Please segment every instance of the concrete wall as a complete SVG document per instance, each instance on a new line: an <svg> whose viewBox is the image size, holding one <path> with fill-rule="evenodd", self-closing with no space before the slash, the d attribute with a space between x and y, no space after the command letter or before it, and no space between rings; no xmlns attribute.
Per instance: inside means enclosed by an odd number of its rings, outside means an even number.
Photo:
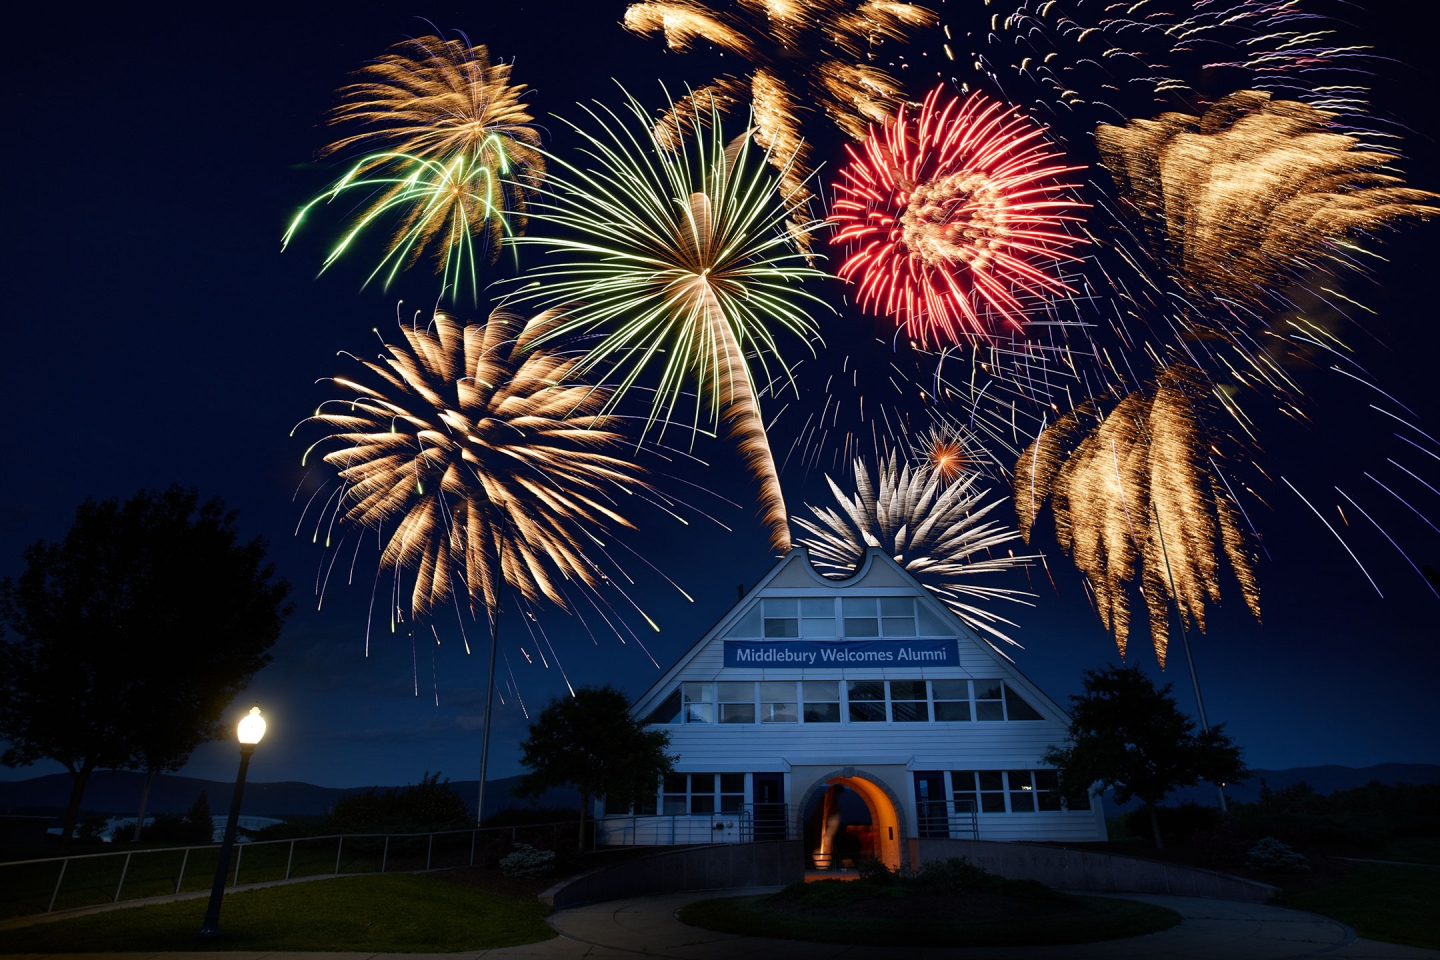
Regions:
<svg viewBox="0 0 1440 960"><path fill-rule="evenodd" d="M592 872L547 890L540 898L558 909L594 902L688 891L760 886L786 885L804 879L802 841L788 840L756 843L710 845L679 850L624 861Z"/></svg>
<svg viewBox="0 0 1440 960"><path fill-rule="evenodd" d="M1034 880L1058 889L1104 892L1136 892L1264 902L1280 891L1274 886L1203 869L1120 856L1099 852L1040 845L965 840L912 838L910 860L917 864L954 857L966 857L990 872L1011 879Z"/></svg>

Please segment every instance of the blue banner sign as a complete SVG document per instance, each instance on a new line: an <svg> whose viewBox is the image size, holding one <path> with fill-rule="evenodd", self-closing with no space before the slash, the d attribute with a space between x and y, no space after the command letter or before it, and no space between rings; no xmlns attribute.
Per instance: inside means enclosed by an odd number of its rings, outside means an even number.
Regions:
<svg viewBox="0 0 1440 960"><path fill-rule="evenodd" d="M956 639L925 639L908 640L886 639L862 641L830 640L724 640L724 667L803 668L836 668L870 666L908 667L915 666L958 666L958 645Z"/></svg>

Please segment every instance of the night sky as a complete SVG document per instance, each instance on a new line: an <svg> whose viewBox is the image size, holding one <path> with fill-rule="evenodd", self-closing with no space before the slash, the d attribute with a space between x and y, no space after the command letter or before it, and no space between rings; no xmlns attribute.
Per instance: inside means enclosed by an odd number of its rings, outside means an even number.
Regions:
<svg viewBox="0 0 1440 960"><path fill-rule="evenodd" d="M25 544L63 535L79 502L180 482L239 508L242 533L267 537L276 566L294 584L297 607L267 667L232 712L258 697L272 725L250 777L340 786L413 782L427 770L466 780L477 774L484 657L466 656L453 623L440 622L442 644L391 633L377 610L368 659L364 654L370 572L329 593L318 611L313 591L323 553L296 524L315 479L299 463L314 434L289 435L329 392L316 379L348 371L341 349L372 356L397 319L432 303L437 285L423 268L386 290L360 287L371 262L359 258L315 276L338 220L321 221L283 255L278 240L292 212L338 173L313 157L328 140L322 119L349 72L403 37L456 28L509 61L557 153L574 146L551 112L579 119L578 100L620 101L615 79L652 106L660 103L659 77L680 90L731 66L707 55L678 56L620 29L623 1L565 3L351 3L323 13L302 5L192 5L184 14L27 4L6 55L5 300L0 400L12 426L0 467L0 574L18 574ZM1368 407L1378 396L1320 370L1308 375L1310 425L1277 419L1262 437L1265 467L1276 479L1257 518L1268 554L1259 567L1264 624L1249 618L1232 580L1195 650L1211 721L1223 721L1254 767L1440 761L1439 600L1382 536L1353 516L1347 528L1335 509L1337 485L1356 496L1419 563L1440 567L1440 533L1362 478L1398 456L1392 425ZM550 608L540 622L572 684L610 682L638 696L773 564L737 459L723 443L699 442L694 453L713 466L678 467L674 490L733 529L731 533L691 512L687 527L654 510L628 542L693 596L692 604L636 561L634 596L664 629L640 634L654 658ZM1351 338L1364 366L1438 437L1436 285L1440 223L1406 224L1380 244L1373 281L1354 280L1346 290L1376 311L1366 336ZM1440 190L1440 122L1427 37L1406 12L1422 5L1391 0L1344 10L1357 42L1377 46L1376 112L1406 133L1404 168L1413 186ZM1119 659L1065 556L1042 538L1056 586L1035 573L1036 607L1002 611L1020 621L1018 666L1059 701L1080 689L1081 672ZM546 643L512 615L502 642L530 713L566 688ZM525 718L511 697L498 712L491 777L516 774ZM822 473L789 467L783 477L792 514L829 500ZM235 748L226 742L201 748L184 773L222 780L234 776ZM1300 486L1356 551L1384 599L1334 537L1277 477ZM826 340L841 343L874 322L850 311L820 319ZM945 3L947 22L987 24L991 13L978 0ZM1130 660L1160 676L1138 608ZM1403 492L1430 519L1440 523L1440 496L1413 481ZM1168 673L1183 707L1194 707L1177 639ZM1403 463L1440 488L1440 464L1414 451ZM794 411L784 412L771 437L782 455L794 434ZM61 769L40 764L0 773L15 780ZM744 505L678 485L684 479ZM487 281L514 273L503 259ZM839 306L838 282L823 290Z"/></svg>

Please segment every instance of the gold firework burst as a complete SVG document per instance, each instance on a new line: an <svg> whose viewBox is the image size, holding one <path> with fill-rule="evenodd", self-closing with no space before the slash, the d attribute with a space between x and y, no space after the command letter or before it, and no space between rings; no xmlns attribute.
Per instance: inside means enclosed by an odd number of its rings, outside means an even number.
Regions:
<svg viewBox="0 0 1440 960"><path fill-rule="evenodd" d="M1205 604L1219 602L1220 553L1228 559L1250 612L1260 617L1259 598L1251 549L1239 526L1238 505L1230 498L1206 449L1203 375L1195 369L1177 366L1164 371L1151 388L1127 395L1105 416L1091 402L1066 415L1041 434L1016 463L1014 493L1021 535L1029 542L1038 510L1050 498L1058 541L1090 583L1103 624L1113 632L1122 657L1126 652L1130 623L1127 590L1138 574L1140 591L1148 607L1152 638L1159 663L1164 666L1167 652L1169 603L1173 597L1182 617L1205 630Z"/></svg>
<svg viewBox="0 0 1440 960"><path fill-rule="evenodd" d="M1393 155L1359 148L1357 138L1335 131L1332 114L1295 101L1273 101L1267 93L1245 89L1225 97L1200 116L1167 112L1151 120L1136 118L1123 127L1099 125L1095 141L1129 209L1140 218L1155 250L1192 296L1205 300L1217 296L1252 303L1313 269L1352 261L1355 241L1401 218L1433 215L1436 194L1405 187L1401 178L1385 170Z"/></svg>
<svg viewBox="0 0 1440 960"><path fill-rule="evenodd" d="M373 380L368 384L342 377L331 378L349 396L326 402L311 419L332 431L310 448L326 446L323 461L336 469L343 488L334 508L339 522L388 534L380 560L382 569L413 571L410 614L417 617L452 598L495 612L502 580L531 600L543 597L566 607L560 580L595 589L604 577L588 552L603 529L631 525L616 508L618 498L646 487L635 464L607 453L623 442L598 413L606 392L572 381L574 360L535 345L557 319L547 312L530 321L498 310L483 324L463 324L438 312L427 325L402 326L404 344L388 346L381 360L360 362Z"/></svg>
<svg viewBox="0 0 1440 960"><path fill-rule="evenodd" d="M467 265L474 285L472 237L480 234L494 262L505 234L524 230L527 196L539 186L546 167L530 112L520 101L527 87L510 83L510 65L491 63L486 46L428 36L402 42L357 72L357 81L340 89L342 103L331 112L330 123L352 125L355 130L324 147L322 155L342 154L357 148L368 149L338 182L300 210L285 236L287 245L313 207L355 190L374 195L323 264L330 267L379 217L398 217L386 255L370 278L388 269L387 282L402 269L412 266L433 246L436 251L436 271L457 288Z"/></svg>
<svg viewBox="0 0 1440 960"><path fill-rule="evenodd" d="M770 153L771 162L781 173L781 189L792 212L791 233L802 246L808 246L809 237L804 210L812 195L805 183L813 171L801 128L804 115L818 109L851 140L864 140L870 124L883 126L903 97L903 87L896 77L872 63L874 48L885 39L905 41L915 28L934 25L936 14L916 4L873 0L740 0L734 10L723 12L696 0L631 3L622 22L627 29L642 36L662 35L670 49L682 53L703 40L752 64L748 77L724 76L675 103L657 124L657 137L666 144L677 145L681 134L693 125L706 122L712 111L724 113L748 101L752 108L755 141Z"/></svg>

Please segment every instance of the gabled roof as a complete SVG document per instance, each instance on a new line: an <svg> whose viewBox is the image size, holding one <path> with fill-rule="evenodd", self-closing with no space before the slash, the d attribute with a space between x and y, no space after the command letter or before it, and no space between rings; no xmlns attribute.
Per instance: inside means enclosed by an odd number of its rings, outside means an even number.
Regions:
<svg viewBox="0 0 1440 960"><path fill-rule="evenodd" d="M912 594L953 631L953 636L971 641L996 662L998 676L1017 678L1026 692L1055 710L1059 716L1068 718L1068 712L1019 670L1018 666L956 617L942 601L879 547L868 547L856 572L851 577L839 580L827 578L816 571L804 546L795 546L753 587L749 590L641 696L634 701L631 709L634 716L647 715L690 663L707 645L724 636L735 623L766 591L822 588L828 592L903 588Z"/></svg>

